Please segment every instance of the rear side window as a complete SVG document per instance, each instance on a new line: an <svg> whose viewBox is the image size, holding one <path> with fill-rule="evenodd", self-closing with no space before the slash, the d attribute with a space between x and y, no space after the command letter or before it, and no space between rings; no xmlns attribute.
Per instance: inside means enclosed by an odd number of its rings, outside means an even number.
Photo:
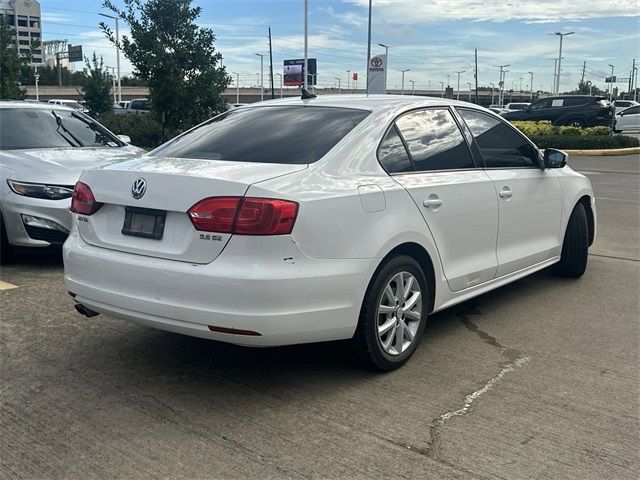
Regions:
<svg viewBox="0 0 640 480"><path fill-rule="evenodd" d="M371 112L365 110L314 106L274 106L234 109L212 119L189 132L159 147L149 154L164 157L265 163L302 164L314 163L319 160Z"/></svg>
<svg viewBox="0 0 640 480"><path fill-rule="evenodd" d="M464 109L458 109L472 133L481 152L486 167L493 168L538 167L537 158L538 154L535 148L520 134L504 122L492 116L476 111Z"/></svg>
<svg viewBox="0 0 640 480"><path fill-rule="evenodd" d="M590 103L590 99L589 99L582 97L576 97L574 98L566 98L565 97L563 106L567 107L568 106L581 106Z"/></svg>
<svg viewBox="0 0 640 480"><path fill-rule="evenodd" d="M475 168L468 146L457 124L448 109L428 109L408 113L398 118L396 124L408 147L410 155L417 171Z"/></svg>
<svg viewBox="0 0 640 480"><path fill-rule="evenodd" d="M380 162L387 173L395 173L413 171L413 167L403 143L394 124L389 130L379 148L378 157Z"/></svg>

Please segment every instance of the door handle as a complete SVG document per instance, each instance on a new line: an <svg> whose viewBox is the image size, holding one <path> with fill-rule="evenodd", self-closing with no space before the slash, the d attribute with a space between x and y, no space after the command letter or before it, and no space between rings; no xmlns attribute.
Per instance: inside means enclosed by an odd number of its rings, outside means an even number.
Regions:
<svg viewBox="0 0 640 480"><path fill-rule="evenodd" d="M499 193L499 196L506 199L511 198L513 193L509 187L505 186Z"/></svg>
<svg viewBox="0 0 640 480"><path fill-rule="evenodd" d="M428 208L433 208L435 209L441 206L443 203L442 199L441 199L436 195L430 195L428 199L424 200L423 205Z"/></svg>

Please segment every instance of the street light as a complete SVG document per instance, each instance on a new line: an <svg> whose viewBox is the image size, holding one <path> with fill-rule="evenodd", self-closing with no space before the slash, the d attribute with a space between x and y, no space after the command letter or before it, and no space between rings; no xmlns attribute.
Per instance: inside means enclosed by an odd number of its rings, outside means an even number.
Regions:
<svg viewBox="0 0 640 480"><path fill-rule="evenodd" d="M117 16L113 16L103 13L99 13L99 15L108 18L115 20L116 36L116 42L117 56L116 60L117 68L118 92L118 102L122 101L121 81L120 62L120 54L119 31L119 19Z"/></svg>
<svg viewBox="0 0 640 480"><path fill-rule="evenodd" d="M559 49L557 74L555 92L556 96L559 92L560 87L561 71L562 50L563 40L563 36L568 36L576 32L560 33L562 32L554 32L554 36L555 35L560 37Z"/></svg>
<svg viewBox="0 0 640 480"><path fill-rule="evenodd" d="M402 73L402 80L401 91L401 95L404 95L404 86L405 72L407 72L411 70L409 69L403 69L405 70L400 70Z"/></svg>
<svg viewBox="0 0 640 480"><path fill-rule="evenodd" d="M609 90L610 88L610 102L614 101L613 100L613 83L614 69L614 65L610 64L609 65L611 68L610 85Z"/></svg>
<svg viewBox="0 0 640 480"><path fill-rule="evenodd" d="M235 75L236 75L236 102L237 104L240 103L239 100L239 73L235 72L231 72Z"/></svg>
<svg viewBox="0 0 640 480"><path fill-rule="evenodd" d="M457 95L456 99L459 100L460 82L460 77L461 73L462 73L466 72L464 71L465 70L456 72L457 74Z"/></svg>
<svg viewBox="0 0 640 480"><path fill-rule="evenodd" d="M283 74L281 73L277 73L276 71L276 76L277 74L280 78L280 98L283 98Z"/></svg>
<svg viewBox="0 0 640 480"><path fill-rule="evenodd" d="M338 94L341 94L341 79L338 77L334 77L338 82Z"/></svg>
<svg viewBox="0 0 640 480"><path fill-rule="evenodd" d="M264 75L263 68L263 57L266 55L257 53L255 55L260 57L260 62L261 66L260 71L260 79L261 97L261 101L265 100L264 99L264 84L263 73ZM306 81L305 83L305 88L306 86Z"/></svg>
<svg viewBox="0 0 640 480"><path fill-rule="evenodd" d="M501 108L504 104L504 79L505 81L507 71L503 69L511 65L510 64L506 64L504 65L499 65L500 71L500 77L498 87L499 85L499 98L498 102Z"/></svg>

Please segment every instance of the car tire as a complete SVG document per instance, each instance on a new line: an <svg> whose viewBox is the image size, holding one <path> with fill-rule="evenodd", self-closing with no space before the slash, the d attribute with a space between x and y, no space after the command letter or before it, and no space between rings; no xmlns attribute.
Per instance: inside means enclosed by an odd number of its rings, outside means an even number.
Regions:
<svg viewBox="0 0 640 480"><path fill-rule="evenodd" d="M3 218L0 213L0 264L3 265L7 264L12 256L13 252L13 248L9 243L7 234Z"/></svg>
<svg viewBox="0 0 640 480"><path fill-rule="evenodd" d="M585 128L586 126L586 122L582 119L578 118L574 118L567 121L566 125L581 128Z"/></svg>
<svg viewBox="0 0 640 480"><path fill-rule="evenodd" d="M554 267L554 273L559 276L570 278L578 278L582 276L586 269L588 258L588 245L589 239L587 217L585 207L579 203L574 209L569 220L565 234L560 260Z"/></svg>
<svg viewBox="0 0 640 480"><path fill-rule="evenodd" d="M427 282L423 270L414 258L404 255L400 255L392 258L379 268L370 283L365 295L354 340L360 358L368 367L383 371L391 371L404 365L417 348L425 328L428 309L428 297ZM419 296L415 298L417 292Z"/></svg>

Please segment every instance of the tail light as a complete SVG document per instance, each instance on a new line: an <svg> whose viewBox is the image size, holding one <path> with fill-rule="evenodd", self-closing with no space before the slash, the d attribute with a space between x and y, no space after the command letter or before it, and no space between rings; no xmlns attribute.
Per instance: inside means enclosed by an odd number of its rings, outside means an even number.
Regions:
<svg viewBox="0 0 640 480"><path fill-rule="evenodd" d="M191 222L197 230L221 233L228 233L244 235L281 235L290 234L294 226L298 210L298 204L292 201L264 198L240 197L211 197L196 203L188 212Z"/></svg>
<svg viewBox="0 0 640 480"><path fill-rule="evenodd" d="M91 215L97 211L102 205L102 203L96 202L95 198L89 186L82 182L77 182L73 192L70 210L75 213L86 215Z"/></svg>

